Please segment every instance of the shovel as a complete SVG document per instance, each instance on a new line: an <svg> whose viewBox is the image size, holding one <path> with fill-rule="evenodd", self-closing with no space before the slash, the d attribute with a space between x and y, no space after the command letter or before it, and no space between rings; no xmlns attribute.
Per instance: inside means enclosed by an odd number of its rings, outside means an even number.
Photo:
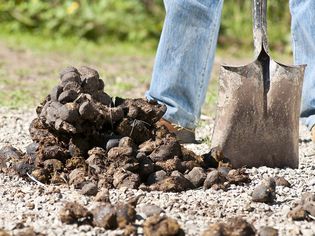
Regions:
<svg viewBox="0 0 315 236"><path fill-rule="evenodd" d="M253 29L255 53L255 61L247 65L235 67L235 66L222 65L220 70L219 81L219 96L218 100L216 121L211 144L212 148L219 149L226 158L230 160L233 167L238 168L245 166L248 167L258 167L263 166L285 168L283 167L297 168L299 163L298 152L299 117L302 83L304 75L305 65L291 66L282 64L271 59L268 53L267 28L266 18L267 0L253 0Z"/></svg>

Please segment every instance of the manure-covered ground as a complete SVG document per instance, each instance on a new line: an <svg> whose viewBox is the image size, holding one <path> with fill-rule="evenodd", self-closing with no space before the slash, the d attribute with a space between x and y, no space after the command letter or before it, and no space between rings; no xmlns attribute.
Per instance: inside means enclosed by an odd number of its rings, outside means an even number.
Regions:
<svg viewBox="0 0 315 236"><path fill-rule="evenodd" d="M148 208L154 212L160 209L168 216L177 220L187 235L200 235L212 222L225 221L230 217L241 216L258 229L263 226L270 226L279 230L279 235L314 235L315 230L314 221L293 221L286 215L299 201L303 192L315 192L315 166L314 162L315 154L307 131L303 126L300 134L301 138L300 149L300 168L296 170L290 169L273 169L264 167L247 169L251 179L251 183L245 186L231 186L228 191L209 189L205 191L201 188L178 193L150 192L141 190L115 189L109 190L109 197L112 203L123 202L133 197L142 195L137 206L138 217L136 223L142 224L141 215L145 218L145 213ZM59 218L59 212L64 207L66 202L78 202L90 210L93 206L95 197L83 195L71 186L48 187L44 188L29 180L24 180L17 176L10 176L0 173L0 227L11 233L19 231L21 227L33 227L36 232L41 232L50 235L105 235L115 235L122 231L106 231L102 228L85 225L75 225L63 224ZM35 110L13 110L1 108L0 133L0 147L9 143L23 151L28 144L32 142L28 130L30 122L36 117ZM251 194L255 187L260 183L263 176L274 176L276 175L285 177L290 183L291 187L276 186L276 200L275 204L269 204L252 202ZM198 137L202 138L210 134L213 123L209 120L209 124L204 123L203 127L198 128ZM186 146L199 154L207 153L210 149L204 144Z"/></svg>
<svg viewBox="0 0 315 236"><path fill-rule="evenodd" d="M314 219L315 211L315 151L307 130L301 126L300 139L300 168L295 170L262 167L246 169L234 169L217 149L211 152L206 143L181 146L174 136L158 123L166 109L161 105L141 99L112 98L106 91L106 87L96 71L87 67L77 68L69 67L60 73L60 82L35 110L24 110L0 109L0 229L15 235L23 232L27 235L129 235L133 234L160 235L213 235L218 231L223 235L256 235L259 231L261 235L294 235L314 235L315 229ZM212 135L213 119L203 120L197 130L197 139L206 140Z"/></svg>

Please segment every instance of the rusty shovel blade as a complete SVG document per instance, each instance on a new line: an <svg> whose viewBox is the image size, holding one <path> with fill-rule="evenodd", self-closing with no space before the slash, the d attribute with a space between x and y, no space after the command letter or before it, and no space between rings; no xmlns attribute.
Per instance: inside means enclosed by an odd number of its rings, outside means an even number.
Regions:
<svg viewBox="0 0 315 236"><path fill-rule="evenodd" d="M220 71L219 94L217 110L216 122L212 139L212 147L219 147L227 158L231 161L232 165L237 168L245 166L250 167L268 166L281 168L285 167L298 168L298 154L299 116L302 83L303 79L305 66L286 66L270 59L270 58L263 48L258 59L252 63L240 67L222 66ZM264 70L265 62L269 63L269 70Z"/></svg>
<svg viewBox="0 0 315 236"><path fill-rule="evenodd" d="M268 53L267 26L266 19L267 0L253 0L253 29L256 60L248 65L238 67L228 66L221 66L219 81L219 94L216 119L212 140L212 148L217 148L222 151L223 155L230 160L232 165L237 168L245 166L250 167L255 167L264 166L281 168L286 167L297 168L299 163L298 151L299 117L302 84L304 75L305 65L293 66L284 65L271 59Z"/></svg>

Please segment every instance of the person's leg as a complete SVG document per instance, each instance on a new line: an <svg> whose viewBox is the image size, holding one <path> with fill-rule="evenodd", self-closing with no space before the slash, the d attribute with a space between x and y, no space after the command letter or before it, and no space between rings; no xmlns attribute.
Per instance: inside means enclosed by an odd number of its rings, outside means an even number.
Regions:
<svg viewBox="0 0 315 236"><path fill-rule="evenodd" d="M157 52L150 88L146 95L149 100L154 99L167 106L167 111L163 118L172 123L188 129L194 129L200 116L201 107L204 102L213 62L216 46L220 22L223 0L164 0L166 11L166 17Z"/></svg>
<svg viewBox="0 0 315 236"><path fill-rule="evenodd" d="M291 26L293 49L294 58L295 64L307 64L304 80L302 95L301 114L300 114L302 123L308 127L310 131L315 124L315 0L290 0L290 8L292 17Z"/></svg>

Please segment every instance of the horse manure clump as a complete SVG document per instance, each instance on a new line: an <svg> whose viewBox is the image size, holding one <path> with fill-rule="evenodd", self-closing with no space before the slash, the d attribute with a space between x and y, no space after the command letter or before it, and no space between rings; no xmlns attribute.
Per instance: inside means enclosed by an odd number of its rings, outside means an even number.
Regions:
<svg viewBox="0 0 315 236"><path fill-rule="evenodd" d="M23 153L11 146L3 147L0 151L0 170L12 171L26 178L30 177L45 184L71 184L82 193L88 195L97 195L98 189L120 188L124 187L136 189L140 188L149 191L161 191L178 192L201 187L210 188L225 189L229 182L236 184L249 181L248 176L244 171L233 171L222 154L215 150L203 156L197 155L179 144L174 134L158 123L166 111L166 106L159 104L155 101L150 101L143 99L124 99L119 97L113 98L104 91L105 84L96 70L88 67L75 68L67 67L60 74L60 82L36 109L37 117L31 122L29 130L33 143L27 146L27 152ZM66 221L75 221L71 217L66 215ZM222 168L218 173L213 171L217 168Z"/></svg>

